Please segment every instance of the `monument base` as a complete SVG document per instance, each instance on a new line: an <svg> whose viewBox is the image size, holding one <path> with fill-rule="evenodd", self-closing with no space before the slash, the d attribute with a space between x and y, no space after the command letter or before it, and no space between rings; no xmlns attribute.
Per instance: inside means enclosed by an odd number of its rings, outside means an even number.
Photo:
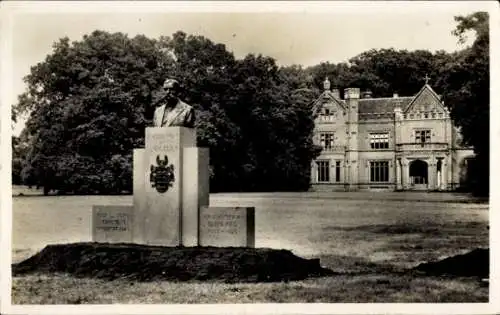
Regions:
<svg viewBox="0 0 500 315"><path fill-rule="evenodd" d="M214 246L255 247L255 208L217 208L209 207L209 149L196 147L196 133L194 129L182 127L153 127L145 130L145 149L134 149L133 154L133 206L123 207L105 207L97 206L93 213L93 240L99 242L133 242L137 244L165 246Z"/></svg>

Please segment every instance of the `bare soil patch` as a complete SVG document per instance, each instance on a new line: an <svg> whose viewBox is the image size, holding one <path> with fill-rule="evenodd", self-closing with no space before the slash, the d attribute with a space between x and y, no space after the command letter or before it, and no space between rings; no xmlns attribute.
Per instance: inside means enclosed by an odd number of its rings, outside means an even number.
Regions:
<svg viewBox="0 0 500 315"><path fill-rule="evenodd" d="M65 273L78 277L86 277L110 280L123 279L135 281L174 281L209 280L222 281L227 283L256 282L269 282L301 280L311 277L316 277L334 274L331 270L321 267L318 259L304 259L293 254L289 251L263 248L181 247L150 246L134 244L79 243L50 245L40 252L24 261L12 265L12 271L14 276L38 272Z"/></svg>
<svg viewBox="0 0 500 315"><path fill-rule="evenodd" d="M439 261L423 263L414 268L415 271L423 272L429 275L444 275L468 277L474 277L489 278L489 249L478 248L465 254L453 256Z"/></svg>

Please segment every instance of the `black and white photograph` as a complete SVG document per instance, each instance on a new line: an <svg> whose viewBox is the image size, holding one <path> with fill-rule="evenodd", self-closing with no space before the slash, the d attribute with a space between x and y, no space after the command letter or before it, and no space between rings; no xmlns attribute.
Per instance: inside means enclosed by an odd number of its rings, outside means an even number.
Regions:
<svg viewBox="0 0 500 315"><path fill-rule="evenodd" d="M492 46L499 24L497 2L449 1L440 2L398 1L247 2L95 1L76 2L10 1L1 3L1 157L2 314L117 313L127 314L236 313L416 313L495 314L493 243L494 184L497 177L490 166L499 129L489 118L495 114L493 80Z"/></svg>

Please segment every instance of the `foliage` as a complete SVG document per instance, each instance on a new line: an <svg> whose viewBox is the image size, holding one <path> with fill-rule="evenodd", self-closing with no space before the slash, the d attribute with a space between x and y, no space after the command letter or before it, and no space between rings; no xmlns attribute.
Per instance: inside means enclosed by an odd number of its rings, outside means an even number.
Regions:
<svg viewBox="0 0 500 315"><path fill-rule="evenodd" d="M309 188L310 173L310 161L318 153L312 142L313 123L307 106L311 99L298 98L292 93L297 84L304 87L299 81L303 72L301 68L292 73L278 67L272 58L262 56L249 55L240 60L236 60L233 55L227 51L224 45L214 43L204 37L188 35L178 31L170 38L162 38L163 45L171 50L176 60L175 74L184 84L185 92L184 96L188 103L192 104L199 110L197 124L199 145L209 147L212 174L211 181L211 191L302 190Z"/></svg>
<svg viewBox="0 0 500 315"><path fill-rule="evenodd" d="M445 70L445 65L453 60L453 55L440 51L433 53L422 50L411 51L403 50L397 50L391 49L370 50L350 59L348 63L333 64L329 63L323 63L306 69L312 74L315 88L321 88L323 80L328 77L333 88L338 88L342 97L344 88L353 87L358 87L362 90L370 90L374 97L389 97L396 93L403 96L410 96L419 91L424 83L424 77L428 76L436 89L441 91L438 81Z"/></svg>
<svg viewBox="0 0 500 315"><path fill-rule="evenodd" d="M155 104L161 95L156 90L167 76L174 77L183 83L184 93L183 98L197 109L198 144L210 148L211 186L214 191L235 190L285 190L308 189L310 161L318 151L312 144L312 122L307 105L311 99L303 96L307 91L294 91L303 69L298 69L293 73L280 70L272 58L250 55L239 61L221 44L215 44L206 38L178 32L169 37L152 40L140 35L132 39L120 33L111 34L97 31L72 44L66 37L55 44L53 53L34 67L26 79L28 90L19 97L19 102L14 108L15 114L31 112L26 127L30 140L21 174L25 184L44 186L45 192L56 190L60 193L118 193L131 190L131 154L133 149L144 146L144 128L149 124Z"/></svg>
<svg viewBox="0 0 500 315"><path fill-rule="evenodd" d="M22 182L21 176L21 172L23 167L23 162L22 155L23 157L22 149L21 149L19 137L14 136L13 135L11 139L12 153L12 184L15 185L20 185Z"/></svg>
<svg viewBox="0 0 500 315"><path fill-rule="evenodd" d="M464 42L466 32L473 31L476 37L471 47L468 47L459 53L453 63L449 64L442 78L443 88L446 92L444 96L445 103L452 104L451 113L457 125L461 127L464 142L474 147L476 157L470 177L470 184L476 194L489 195L489 106L490 102L489 59L489 35L488 14L484 12L477 12L470 15L455 17L458 24L454 34L458 36L460 42Z"/></svg>
<svg viewBox="0 0 500 315"><path fill-rule="evenodd" d="M144 127L150 117L153 92L162 82L163 75L172 65L172 59L159 51L157 41L139 35L131 39L120 33L110 34L98 30L89 35L85 35L82 41L70 43L67 37L54 44L53 51L45 60L32 67L31 72L25 79L28 86L27 91L19 97L19 102L15 107L16 113L30 112L26 127L30 140L22 175L25 183L44 187L44 192L54 189L60 192L89 193L118 193L131 190L131 154L133 149L143 145Z"/></svg>
<svg viewBox="0 0 500 315"><path fill-rule="evenodd" d="M312 142L312 133L314 126L309 105L312 99L306 85L293 85L293 69L279 69L274 60L263 56L248 55L242 60L238 61L234 75L235 95L239 96L235 109L231 111L234 122L240 127L243 136L242 141L238 143L241 166L241 175L244 180L242 190L249 191L259 190L264 191L275 190L276 186L283 190L303 190L309 188L310 174L310 163L319 153Z"/></svg>

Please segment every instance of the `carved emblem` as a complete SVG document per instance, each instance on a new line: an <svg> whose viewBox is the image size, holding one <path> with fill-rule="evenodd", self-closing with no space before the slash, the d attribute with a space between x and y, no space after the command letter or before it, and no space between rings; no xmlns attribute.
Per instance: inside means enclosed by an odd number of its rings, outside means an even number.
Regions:
<svg viewBox="0 0 500 315"><path fill-rule="evenodd" d="M164 160L161 160L159 155L157 155L156 161L158 166L151 165L151 169L150 180L152 187L156 188L159 193L164 193L172 186L175 179L174 174L174 167L172 164L168 165L168 158L165 154Z"/></svg>

